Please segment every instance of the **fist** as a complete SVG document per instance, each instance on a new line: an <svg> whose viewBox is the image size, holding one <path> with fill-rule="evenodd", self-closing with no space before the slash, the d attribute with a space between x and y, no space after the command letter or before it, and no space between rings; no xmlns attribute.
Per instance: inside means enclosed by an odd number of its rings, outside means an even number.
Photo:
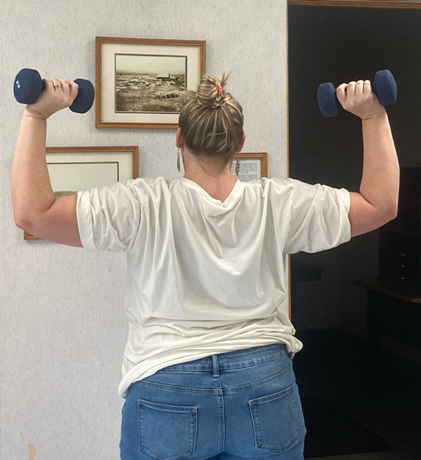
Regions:
<svg viewBox="0 0 421 460"><path fill-rule="evenodd" d="M44 79L45 85L45 89L38 100L34 104L26 106L25 110L25 114L36 118L48 119L53 114L72 105L74 100L77 96L79 87L75 82L67 80L51 79Z"/></svg>
<svg viewBox="0 0 421 460"><path fill-rule="evenodd" d="M358 80L360 81L341 84L336 91L337 98L344 109L361 118L362 120L374 117L386 110L384 108L380 103L377 97L372 91L371 82L368 80Z"/></svg>

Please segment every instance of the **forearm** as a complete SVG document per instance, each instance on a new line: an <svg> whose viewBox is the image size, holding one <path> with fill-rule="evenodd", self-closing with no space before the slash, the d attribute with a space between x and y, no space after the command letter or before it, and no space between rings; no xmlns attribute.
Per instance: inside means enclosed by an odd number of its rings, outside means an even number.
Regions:
<svg viewBox="0 0 421 460"><path fill-rule="evenodd" d="M16 224L22 227L31 222L50 208L55 198L51 185L46 160L46 120L25 115L23 115L17 141L11 176L11 189L13 208Z"/></svg>
<svg viewBox="0 0 421 460"><path fill-rule="evenodd" d="M363 174L360 189L360 193L363 197L374 209L380 216L384 215L388 221L396 216L398 204L399 186L400 170L395 147L386 111L382 110L377 116L362 121L364 151L363 170Z"/></svg>

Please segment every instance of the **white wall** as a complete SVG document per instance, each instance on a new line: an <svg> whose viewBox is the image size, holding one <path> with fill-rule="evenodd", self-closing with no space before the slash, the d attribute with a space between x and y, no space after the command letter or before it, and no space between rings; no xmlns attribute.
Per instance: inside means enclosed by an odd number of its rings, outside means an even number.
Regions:
<svg viewBox="0 0 421 460"><path fill-rule="evenodd" d="M96 254L43 241L25 242L21 231L14 226L9 189L10 171L18 128L23 107L14 101L12 87L15 75L23 67L35 68L44 76L74 79L80 77L95 81L95 36L182 39L202 39L207 41L207 69L212 75L232 70L230 90L245 108L246 152L269 152L269 175L285 178L287 169L287 88L286 1L196 0L90 0L53 0L2 0L0 12L0 85L2 89L0 104L0 240L3 245L0 268L0 459L5 460L20 460L32 457L28 443L36 448L36 459L51 460L118 459L121 399L115 394L120 377L121 359L127 331L123 308L125 257L120 254ZM168 179L178 178L174 130L99 130L94 127L94 110L84 116L67 111L57 114L48 123L48 146L71 146L138 145L140 150L139 176L147 177L164 176Z"/></svg>

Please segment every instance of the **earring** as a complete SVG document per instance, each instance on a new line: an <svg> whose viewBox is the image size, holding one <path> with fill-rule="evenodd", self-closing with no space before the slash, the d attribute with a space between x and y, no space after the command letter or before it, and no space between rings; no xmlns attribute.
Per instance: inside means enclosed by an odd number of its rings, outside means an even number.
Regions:
<svg viewBox="0 0 421 460"><path fill-rule="evenodd" d="M239 155L237 155L236 166L236 175L239 176L240 172L240 166Z"/></svg>
<svg viewBox="0 0 421 460"><path fill-rule="evenodd" d="M177 167L179 173L181 169L180 166L180 149L178 149L177 160Z"/></svg>

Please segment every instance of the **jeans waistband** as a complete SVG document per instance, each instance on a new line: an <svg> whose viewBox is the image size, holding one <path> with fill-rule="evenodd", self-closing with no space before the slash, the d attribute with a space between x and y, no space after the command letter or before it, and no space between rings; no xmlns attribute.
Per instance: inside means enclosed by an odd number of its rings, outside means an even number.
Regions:
<svg viewBox="0 0 421 460"><path fill-rule="evenodd" d="M161 370L160 372L175 372L179 371L188 372L206 372L213 371L213 376L218 377L220 371L238 369L264 363L272 360L281 358L288 355L286 345L281 344L275 344L256 347L218 354L213 355L193 361L172 365Z"/></svg>

